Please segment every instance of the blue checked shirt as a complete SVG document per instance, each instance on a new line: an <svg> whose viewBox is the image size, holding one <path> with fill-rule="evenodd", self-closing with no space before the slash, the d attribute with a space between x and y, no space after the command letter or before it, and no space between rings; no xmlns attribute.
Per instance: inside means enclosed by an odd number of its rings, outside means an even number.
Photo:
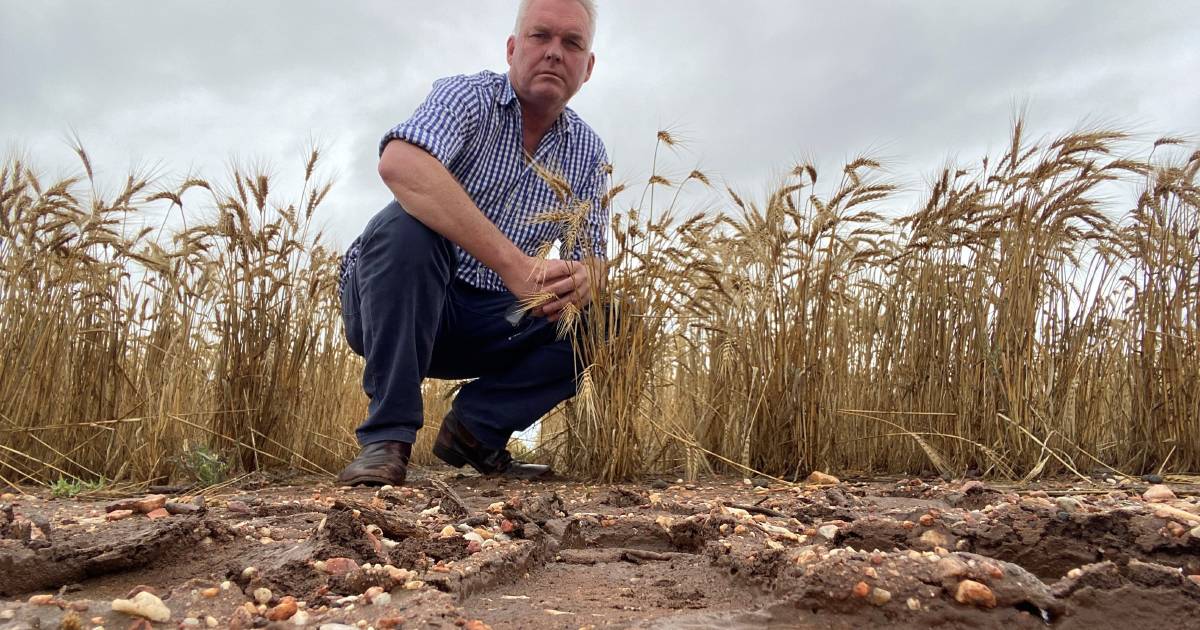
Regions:
<svg viewBox="0 0 1200 630"><path fill-rule="evenodd" d="M408 120L396 126L381 139L379 154L391 140L400 139L425 149L452 173L478 207L513 243L528 255L534 255L546 245L574 241L571 251L561 251L562 257L577 260L588 256L605 257L609 213L602 201L608 190L609 161L602 140L572 109L566 109L544 137L533 158L539 165L563 178L570 185L568 199L556 194L528 161L523 147L521 106L506 74L484 71L477 74L453 76L436 81L430 94ZM495 291L508 290L497 274L457 246L457 277L478 288ZM565 235L563 222L536 220L537 215L569 209L586 216L578 235ZM354 241L343 259L342 282L349 276L357 260L359 241Z"/></svg>

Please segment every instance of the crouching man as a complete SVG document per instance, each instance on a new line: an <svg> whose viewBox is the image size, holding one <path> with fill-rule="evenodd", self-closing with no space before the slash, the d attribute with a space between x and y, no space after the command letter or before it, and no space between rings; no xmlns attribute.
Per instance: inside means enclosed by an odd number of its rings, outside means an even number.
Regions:
<svg viewBox="0 0 1200 630"><path fill-rule="evenodd" d="M548 467L514 461L505 446L513 433L527 428L559 403L575 395L580 364L569 339L556 339L557 321L569 304L584 310L600 287L608 214L601 201L607 190L607 155L601 139L567 104L592 74L595 9L591 0L522 0L513 34L507 39L508 74L488 72L440 79L413 116L384 135L378 171L395 199L370 221L343 258L341 301L346 335L352 350L366 358L362 384L369 399L368 418L355 430L362 451L337 477L342 484L399 485L405 481L413 441L423 422L421 384L425 378L473 379L460 389L435 441L434 454L452 466L470 465L482 474L532 478L548 474ZM562 206L563 199L534 168L535 163L562 177L575 201L591 203L581 234L562 260L545 260L536 254L546 244L565 240L561 223L533 220L540 214ZM520 318L513 306L549 292L556 297Z"/></svg>

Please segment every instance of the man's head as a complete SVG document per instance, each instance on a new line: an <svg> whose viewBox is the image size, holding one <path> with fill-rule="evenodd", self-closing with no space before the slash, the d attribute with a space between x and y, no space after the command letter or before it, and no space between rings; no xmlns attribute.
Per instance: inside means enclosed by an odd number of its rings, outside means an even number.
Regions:
<svg viewBox="0 0 1200 630"><path fill-rule="evenodd" d="M507 43L507 57L510 68L509 77L521 100L534 106L549 109L562 108L590 77L594 62L591 48L595 30L595 7L592 0L522 0L514 30Z"/></svg>

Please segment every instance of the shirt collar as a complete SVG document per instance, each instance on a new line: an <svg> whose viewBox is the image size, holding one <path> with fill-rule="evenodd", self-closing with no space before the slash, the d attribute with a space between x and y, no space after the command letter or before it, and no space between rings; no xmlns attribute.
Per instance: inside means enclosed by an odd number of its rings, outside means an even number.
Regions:
<svg viewBox="0 0 1200 630"><path fill-rule="evenodd" d="M517 95L512 85L510 77L505 73L503 85L497 96L497 102L502 106L508 106L517 101ZM573 132L576 123L574 113L568 108L564 108L564 110L560 115L552 128L561 132L569 134Z"/></svg>

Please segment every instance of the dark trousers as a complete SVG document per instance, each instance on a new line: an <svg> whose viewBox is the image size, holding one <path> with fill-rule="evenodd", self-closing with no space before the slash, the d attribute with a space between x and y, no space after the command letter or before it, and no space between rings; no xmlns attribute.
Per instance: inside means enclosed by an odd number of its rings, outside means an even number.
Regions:
<svg viewBox="0 0 1200 630"><path fill-rule="evenodd" d="M342 290L341 301L346 337L352 349L366 359L362 387L369 398L368 417L355 431L360 445L389 440L412 443L423 423L421 384L426 377L445 379L474 379L461 388L453 403L453 413L488 448L504 448L512 433L526 429L557 404L576 394L577 363L570 340L556 341L556 325L542 318L526 317L515 327L504 316L516 301L513 293L481 290L455 278L456 256L453 244L409 215L398 203L392 202L370 221L361 238L357 262Z"/></svg>

